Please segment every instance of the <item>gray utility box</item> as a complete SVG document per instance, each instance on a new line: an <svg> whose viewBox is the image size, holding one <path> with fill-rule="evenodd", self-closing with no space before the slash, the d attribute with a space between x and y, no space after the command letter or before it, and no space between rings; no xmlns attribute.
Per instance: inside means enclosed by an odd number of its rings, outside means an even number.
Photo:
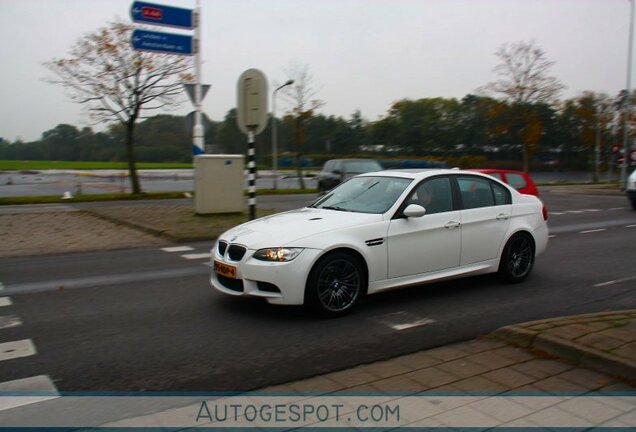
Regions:
<svg viewBox="0 0 636 432"><path fill-rule="evenodd" d="M245 207L244 190L244 155L198 155L194 159L195 180L194 184L195 188L194 204L196 214L204 214L243 212Z"/></svg>

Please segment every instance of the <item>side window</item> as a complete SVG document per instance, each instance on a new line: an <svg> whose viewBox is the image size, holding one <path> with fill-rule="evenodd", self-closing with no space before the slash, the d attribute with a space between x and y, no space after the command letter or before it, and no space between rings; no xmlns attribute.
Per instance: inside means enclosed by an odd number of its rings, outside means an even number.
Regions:
<svg viewBox="0 0 636 432"><path fill-rule="evenodd" d="M452 193L450 179L445 177L440 177L425 181L417 187L408 200L408 204L416 204L420 205L426 209L426 214L434 214L453 210L453 206Z"/></svg>
<svg viewBox="0 0 636 432"><path fill-rule="evenodd" d="M511 197L509 191L503 186L493 182L490 183L492 187L495 199L495 205L502 205L511 204Z"/></svg>
<svg viewBox="0 0 636 432"><path fill-rule="evenodd" d="M523 176L519 174L515 173L506 173L507 183L511 186L516 189L521 189L527 187L527 183Z"/></svg>
<svg viewBox="0 0 636 432"><path fill-rule="evenodd" d="M458 181L464 209L468 209L486 207L495 205L495 199L491 187L491 183L488 179L473 177L459 177Z"/></svg>
<svg viewBox="0 0 636 432"><path fill-rule="evenodd" d="M333 170L334 162L332 161L328 161L323 168L323 170L321 170L325 173L328 173L332 171Z"/></svg>

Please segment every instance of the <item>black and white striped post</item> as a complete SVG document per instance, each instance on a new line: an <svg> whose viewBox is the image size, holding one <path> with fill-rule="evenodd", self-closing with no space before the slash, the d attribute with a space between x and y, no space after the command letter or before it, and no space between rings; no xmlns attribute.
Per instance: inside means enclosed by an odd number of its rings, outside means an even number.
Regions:
<svg viewBox="0 0 636 432"><path fill-rule="evenodd" d="M251 129L248 134L248 196L249 218L251 220L255 219L256 215L255 179L256 175L255 158L255 134Z"/></svg>
<svg viewBox="0 0 636 432"><path fill-rule="evenodd" d="M260 71L256 69L248 69L239 77L238 86L237 123L240 129L248 138L248 196L249 218L251 220L255 219L256 215L255 181L256 177L255 154L255 136L264 130L268 120L267 93L267 83L265 75Z"/></svg>

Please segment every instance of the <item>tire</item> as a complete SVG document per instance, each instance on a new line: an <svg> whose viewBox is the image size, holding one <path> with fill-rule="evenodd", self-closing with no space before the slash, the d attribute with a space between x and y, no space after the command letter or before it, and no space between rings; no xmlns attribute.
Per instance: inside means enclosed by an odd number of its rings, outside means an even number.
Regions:
<svg viewBox="0 0 636 432"><path fill-rule="evenodd" d="M534 255L535 251L534 242L531 236L525 233L519 233L512 236L508 241L503 251L498 271L503 280L510 283L517 283L521 282L527 278L531 271L534 263Z"/></svg>
<svg viewBox="0 0 636 432"><path fill-rule="evenodd" d="M318 261L310 273L306 286L305 297L305 304L320 315L327 317L333 317L345 315L351 310L365 291L367 275L362 266L356 258L346 253L336 252L326 256Z"/></svg>

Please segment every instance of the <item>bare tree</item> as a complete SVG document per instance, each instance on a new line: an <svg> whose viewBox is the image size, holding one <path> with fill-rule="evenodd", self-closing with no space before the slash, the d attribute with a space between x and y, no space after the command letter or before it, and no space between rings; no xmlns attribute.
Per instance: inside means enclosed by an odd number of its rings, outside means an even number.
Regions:
<svg viewBox="0 0 636 432"><path fill-rule="evenodd" d="M136 51L131 46L132 25L121 21L112 23L80 38L70 51L70 57L63 59L56 58L44 64L56 75L49 82L69 88L72 101L87 105L92 120L96 123L118 123L125 127L126 131L125 141L131 185L133 194L141 193L134 152L134 131L137 120L144 117L141 111L150 111L175 107L182 103L182 82L191 80L192 60L185 57Z"/></svg>
<svg viewBox="0 0 636 432"><path fill-rule="evenodd" d="M318 92L315 86L312 75L310 74L308 65L292 62L286 71L287 75L295 82L282 90L291 106L289 118L293 121L294 131L295 164L301 190L305 188L304 182L300 168L302 151L305 135L305 130L304 125L305 121L313 115L314 111L324 105L324 102L315 98Z"/></svg>
<svg viewBox="0 0 636 432"><path fill-rule="evenodd" d="M558 98L561 92L565 87L558 79L550 74L550 69L555 63L547 59L544 51L535 45L534 41L527 42L522 41L514 43L502 45L495 54L499 58L500 62L494 70L500 78L481 88L480 92L490 93L501 97L512 106L516 113L516 120L521 128L520 135L522 139L524 170L528 170L532 149L536 147L541 133L537 134L536 116L532 112L532 106L539 104L553 104ZM533 131L523 131L527 122L527 127Z"/></svg>

